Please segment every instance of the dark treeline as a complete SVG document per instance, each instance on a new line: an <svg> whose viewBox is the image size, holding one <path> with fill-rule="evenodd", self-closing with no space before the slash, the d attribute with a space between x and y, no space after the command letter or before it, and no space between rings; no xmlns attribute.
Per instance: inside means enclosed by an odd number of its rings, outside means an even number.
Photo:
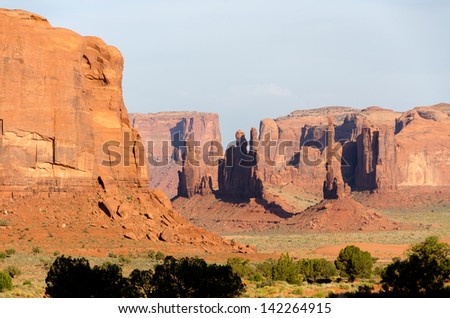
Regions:
<svg viewBox="0 0 450 318"><path fill-rule="evenodd" d="M91 267L87 259L59 256L51 266L46 279L47 286L46 293L49 297L86 297L116 298L127 297L180 297L184 298L203 297L213 297L224 298L240 296L245 290L244 279L262 285L275 281L285 281L291 284L310 283L328 283L334 280L339 281L346 277L351 282L358 278L370 278L373 271L373 264L376 260L369 253L354 246L347 246L341 250L334 263L325 259L307 259L295 260L287 254L282 254L278 260L269 259L262 263L254 264L241 258L229 258L226 265L208 264L201 258L187 258L177 259L171 256L166 257L162 263L155 266L154 270L133 270L127 278L123 276L121 266L111 263ZM450 281L450 248L448 244L439 242L436 237L429 237L425 241L410 248L403 259L397 258L379 272L381 289L378 293L373 293L373 286L362 284L356 292L349 292L342 295L348 297L450 297L450 289L448 285Z"/></svg>

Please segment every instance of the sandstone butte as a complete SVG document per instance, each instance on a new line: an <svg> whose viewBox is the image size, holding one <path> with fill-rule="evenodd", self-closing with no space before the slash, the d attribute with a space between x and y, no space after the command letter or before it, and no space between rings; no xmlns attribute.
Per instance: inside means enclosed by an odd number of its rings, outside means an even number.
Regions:
<svg viewBox="0 0 450 318"><path fill-rule="evenodd" d="M97 254L125 246L145 249L156 244L164 245L163 249L182 250L188 249L204 252L247 252L252 250L233 242L227 242L218 236L191 224L172 208L170 201L161 190L147 191L148 174L144 151L139 142L140 138L136 130L130 126L127 110L123 102L121 86L123 59L118 49L108 45L96 37L84 37L64 28L53 28L45 18L25 11L0 9L0 40L3 46L0 68L1 79L0 102L0 189L2 220L8 225L0 227L0 241L3 246L17 246L22 249L31 244L62 251ZM117 142L104 147L109 140ZM28 239L22 232L26 227Z"/></svg>
<svg viewBox="0 0 450 318"><path fill-rule="evenodd" d="M446 190L450 188L450 176L446 172L450 167L450 163L447 158L450 154L450 104L439 105L418 107L403 113L377 107L369 107L363 110L346 107L327 107L316 109L296 111L288 115L275 119L263 119L260 123L259 132L253 128L248 142L244 132L239 130L236 134L236 147L228 148L222 161L244 159L251 161L252 152L258 152L257 164L251 164L250 169L243 169L237 164L229 164L225 168L218 167L217 184L214 178L216 170L203 173L214 179L214 189L218 185L222 186L219 192L230 196L261 197L261 189L245 189L245 187L266 186L284 186L292 183L321 196L326 175L327 150L326 130L333 130L332 140L337 147L336 152L342 160L334 168L334 173L341 181L348 191L368 191L373 192L415 189L430 190ZM202 139L194 138L203 144L208 140L220 141L217 115L209 114L175 112L131 116L144 141L144 145L150 141L157 145L173 137L173 132L186 131L187 122L202 123L194 129ZM153 167L153 178L160 184L164 178L164 190L174 194L178 186L178 177L174 172L169 176L163 168ZM169 149L171 159L179 163L173 170L182 171L183 163L180 147L173 144ZM182 139L175 141L177 145L185 146L188 133L181 133ZM202 147L195 147L196 157L200 158L204 155ZM271 147L264 147L265 142L273 142ZM331 116L333 120L330 128L328 121ZM318 159L317 163L310 165L307 161L314 162ZM201 183L203 178L199 177L196 182ZM248 184L253 177L253 186ZM162 147L156 147L157 152Z"/></svg>
<svg viewBox="0 0 450 318"><path fill-rule="evenodd" d="M352 200L352 194L373 193L364 199L368 205L377 208L395 205L410 206L448 199L450 191L450 176L447 172L450 168L450 105L442 103L434 106L421 106L405 112L398 112L378 107L369 107L363 110L346 107L327 107L316 109L296 111L280 118L260 120L259 135L254 127L251 131L249 143L241 130L236 133L236 146L228 149L218 170L219 189L214 192L215 196L186 196L175 199L173 203L184 215L197 224L219 232L245 231L279 227L286 223L291 228L322 231L369 230L381 230L397 228L401 225L383 219L378 213ZM292 200L287 200L283 193L309 200L309 205L299 206ZM253 163L246 167L237 164L241 159ZM270 143L273 147L264 147Z"/></svg>

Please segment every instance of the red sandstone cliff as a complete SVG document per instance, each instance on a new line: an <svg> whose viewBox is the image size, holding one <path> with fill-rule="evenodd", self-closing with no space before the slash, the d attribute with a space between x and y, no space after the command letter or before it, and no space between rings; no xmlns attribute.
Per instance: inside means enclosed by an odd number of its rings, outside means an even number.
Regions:
<svg viewBox="0 0 450 318"><path fill-rule="evenodd" d="M111 181L121 181L131 184L138 184L147 178L147 171L138 161L138 150L133 150L136 132L130 128L127 112L123 102L121 86L123 59L119 51L95 37L83 37L69 30L52 27L45 18L23 11L0 10L0 40L4 47L0 69L2 80L0 95L0 133L1 153L0 160L1 190L9 192L39 190L64 191L97 183L100 176L106 184ZM123 142L123 135L128 133L129 147L124 151L123 147L109 147L122 159L120 163L103 148L104 143L111 141ZM124 153L128 151L128 165L124 161Z"/></svg>
<svg viewBox="0 0 450 318"><path fill-rule="evenodd" d="M179 178L178 173L182 170L186 147L185 142L191 134L197 145L191 145L192 149L196 154L191 151L190 158L196 158L198 165L191 160L186 167L187 179L182 176L180 194L184 196L190 196L196 193L209 192L218 187L217 165L212 167L205 163L203 156L208 154L208 149L219 154L210 157L211 161L217 160L217 156L222 156L222 150L214 147L209 149L210 142L220 144L221 140L218 115L210 113L184 112L164 112L153 114L129 114L132 126L138 130L148 154L150 158L148 168L149 173L150 187L162 189L171 198L179 193Z"/></svg>
<svg viewBox="0 0 450 318"><path fill-rule="evenodd" d="M403 187L450 187L450 180L445 172L450 166L446 158L450 150L449 134L450 130L449 104L441 104L434 106L416 108L410 112L401 113L373 106L363 110L339 107L332 107L306 111L299 111L275 120L266 119L261 122L260 137L270 131L277 146L272 151L270 158L275 165L269 165L260 161L263 184L283 185L293 182L299 186L320 194L325 172L321 167L326 161L324 149L326 144L326 117L331 116L335 117L334 141L342 145L340 151L342 155L341 166L339 173L345 183L355 191L366 190L374 191L399 189ZM282 146L285 142L290 143L288 147Z"/></svg>
<svg viewBox="0 0 450 318"><path fill-rule="evenodd" d="M87 233L91 233L85 226L98 229L94 235L82 235L88 245L107 236L115 238L101 248L115 248L123 237L133 241L189 246L204 252L218 252L245 251L244 247L225 241L220 237L192 225L172 208L170 201L161 191L150 191L143 188L147 183L147 167L142 147L136 130L130 127L127 111L123 103L121 87L123 60L119 51L95 37L83 37L69 30L52 27L45 18L25 11L1 9L0 14L0 40L3 46L3 59L0 65L1 82L0 99L0 205L9 223L7 237L18 238L18 227L33 221L33 236L39 244L50 246L70 244L64 239L77 237L82 229ZM59 237L41 235L48 230L57 233ZM209 127L212 123L205 119L198 127ZM191 121L185 132L196 129L196 124Z"/></svg>

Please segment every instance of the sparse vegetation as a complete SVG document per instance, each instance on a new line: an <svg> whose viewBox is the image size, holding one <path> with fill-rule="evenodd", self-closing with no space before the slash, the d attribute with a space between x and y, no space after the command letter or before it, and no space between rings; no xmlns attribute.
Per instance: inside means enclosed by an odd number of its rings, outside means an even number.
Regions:
<svg viewBox="0 0 450 318"><path fill-rule="evenodd" d="M12 279L20 275L21 274L21 270L17 267L12 265L7 267L6 267L4 271L10 275Z"/></svg>
<svg viewBox="0 0 450 318"><path fill-rule="evenodd" d="M131 262L131 259L128 257L124 255L119 255L119 263L123 265L128 264L132 263Z"/></svg>
<svg viewBox="0 0 450 318"><path fill-rule="evenodd" d="M164 260L166 256L160 251L158 251L155 255L155 259L159 261Z"/></svg>
<svg viewBox="0 0 450 318"><path fill-rule="evenodd" d="M6 249L5 253L7 257L10 257L16 253L16 250L12 248L8 248L10 249Z"/></svg>
<svg viewBox="0 0 450 318"><path fill-rule="evenodd" d="M153 250L149 250L147 254L147 255L149 259L154 260L155 258L156 252Z"/></svg>
<svg viewBox="0 0 450 318"><path fill-rule="evenodd" d="M37 247L33 247L32 250L32 254L37 255L35 254L39 254L43 251L42 250L41 248L36 246Z"/></svg>

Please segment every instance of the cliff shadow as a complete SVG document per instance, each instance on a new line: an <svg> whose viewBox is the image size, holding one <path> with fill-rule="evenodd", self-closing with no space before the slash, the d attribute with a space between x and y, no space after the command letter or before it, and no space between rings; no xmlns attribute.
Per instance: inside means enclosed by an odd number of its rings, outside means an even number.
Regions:
<svg viewBox="0 0 450 318"><path fill-rule="evenodd" d="M358 163L357 158L357 142L347 142L343 144L342 151L341 170L342 177L344 182L350 186L352 190L354 190L355 184L355 178L356 168Z"/></svg>
<svg viewBox="0 0 450 318"><path fill-rule="evenodd" d="M250 205L251 203L251 199L254 199L255 203L261 206L266 210L280 218L285 219L290 218L296 214L287 211L279 204L275 202L270 202L266 199L261 197L257 198L252 198L239 196L228 196L230 195L224 196L220 195L219 191L214 191L213 194L215 198L224 202L233 204Z"/></svg>

